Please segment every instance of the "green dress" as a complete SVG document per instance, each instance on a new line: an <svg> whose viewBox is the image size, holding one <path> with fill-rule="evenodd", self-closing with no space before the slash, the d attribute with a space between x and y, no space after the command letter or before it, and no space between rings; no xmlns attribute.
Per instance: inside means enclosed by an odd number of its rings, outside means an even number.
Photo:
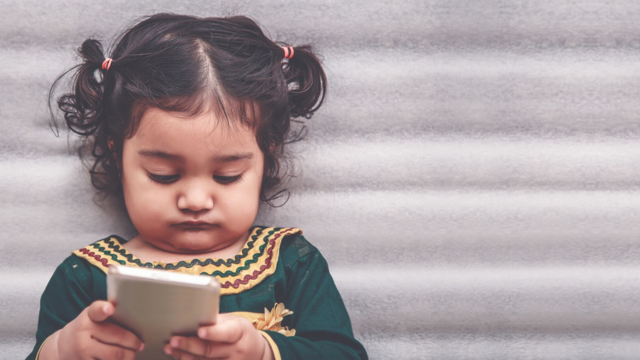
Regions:
<svg viewBox="0 0 640 360"><path fill-rule="evenodd" d="M163 269L170 271L215 276L221 284L220 313L234 313L252 320L270 344L276 359L367 359L366 351L353 335L350 320L341 297L328 270L327 263L318 250L305 239L299 229L254 227L248 240L238 255L230 259L199 259L170 263L141 261L121 246L127 241L114 235L75 251L56 269L42 296L35 348L26 360L35 360L44 341L52 334L77 317L81 311L96 300L107 300L106 277L108 266L115 264ZM293 312L272 328L264 328L265 307L269 311L279 303Z"/></svg>

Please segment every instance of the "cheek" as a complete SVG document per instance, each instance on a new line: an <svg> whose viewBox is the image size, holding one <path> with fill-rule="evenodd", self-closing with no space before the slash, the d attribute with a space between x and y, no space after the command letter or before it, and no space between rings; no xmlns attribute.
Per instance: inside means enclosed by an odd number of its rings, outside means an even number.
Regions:
<svg viewBox="0 0 640 360"><path fill-rule="evenodd" d="M261 190L261 186L263 178L263 166L261 163L249 172L250 177L249 178L251 190L251 196L255 198L255 201L259 202L259 198Z"/></svg>
<svg viewBox="0 0 640 360"><path fill-rule="evenodd" d="M261 175L254 171L248 171L241 183L223 190L217 198L217 205L223 212L233 217L240 219L255 217L259 206L260 189L262 180ZM250 219L251 223L254 220Z"/></svg>
<svg viewBox="0 0 640 360"><path fill-rule="evenodd" d="M260 201L260 197L262 180L262 172L260 171L254 174L252 179L251 192L247 191L247 206L248 210L255 215L257 213Z"/></svg>
<svg viewBox="0 0 640 360"><path fill-rule="evenodd" d="M166 208L166 204L161 203L167 199L167 195L163 193L161 188L151 181L145 173L138 171L130 171L123 175L123 188L126 206L130 217L134 223L136 219L143 219L158 218L161 209Z"/></svg>

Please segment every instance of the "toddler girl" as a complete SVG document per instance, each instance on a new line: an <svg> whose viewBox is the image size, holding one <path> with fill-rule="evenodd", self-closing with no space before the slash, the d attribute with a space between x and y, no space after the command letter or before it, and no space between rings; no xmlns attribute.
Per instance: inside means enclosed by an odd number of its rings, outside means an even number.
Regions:
<svg viewBox="0 0 640 360"><path fill-rule="evenodd" d="M200 327L195 337L173 336L163 351L176 359L367 359L365 350L352 334L349 317L322 255L303 237L300 229L253 226L260 201L269 203L281 194L282 160L286 144L298 138L300 133L289 131L292 119L312 116L324 99L326 76L310 46L282 47L267 38L255 23L246 17L208 18L157 13L134 26L118 38L110 57L105 57L100 42L88 38L78 50L84 61L77 66L73 91L57 99L69 129L85 139L81 148L93 162L90 172L94 187L122 199L138 235L128 241L114 234L74 252L56 270L42 296L35 348L27 359L133 359L145 345L136 335L108 320L115 307L106 301L106 274L108 266L117 264L216 277L223 288L217 324ZM53 85L51 93L64 74Z"/></svg>

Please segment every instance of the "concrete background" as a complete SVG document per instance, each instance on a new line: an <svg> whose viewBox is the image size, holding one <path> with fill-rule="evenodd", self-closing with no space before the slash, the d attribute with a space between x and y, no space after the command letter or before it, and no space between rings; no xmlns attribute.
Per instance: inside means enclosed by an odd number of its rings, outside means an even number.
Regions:
<svg viewBox="0 0 640 360"><path fill-rule="evenodd" d="M46 104L48 88L59 74L75 63L73 50L91 35L106 42L137 17L163 11L208 16L243 13L259 21L275 39L297 45L312 41L323 56L330 81L326 106L308 123L309 140L296 146L302 173L293 185L290 203L277 210L263 209L258 217L261 224L300 227L325 256L348 307L356 334L374 359L637 359L640 352L640 105L640 3L633 1L542 0L538 1L465 0L357 1L136 1L0 1L0 311L0 359L26 358L34 343L39 297L54 268L73 250L113 233L128 237L134 232L108 205L104 210L92 204L93 191L78 158L69 150L67 136L55 137L49 129Z"/></svg>

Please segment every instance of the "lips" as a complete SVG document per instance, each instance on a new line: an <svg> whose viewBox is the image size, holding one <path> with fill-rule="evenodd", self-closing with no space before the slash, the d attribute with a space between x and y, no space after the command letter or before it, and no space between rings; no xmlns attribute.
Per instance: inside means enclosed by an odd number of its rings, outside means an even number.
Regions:
<svg viewBox="0 0 640 360"><path fill-rule="evenodd" d="M179 225L183 225L200 226L213 226L213 224L207 222L199 221L187 221L179 224Z"/></svg>
<svg viewBox="0 0 640 360"><path fill-rule="evenodd" d="M185 228L206 228L213 227L216 225L214 224L202 221L186 221L173 225L175 226Z"/></svg>

